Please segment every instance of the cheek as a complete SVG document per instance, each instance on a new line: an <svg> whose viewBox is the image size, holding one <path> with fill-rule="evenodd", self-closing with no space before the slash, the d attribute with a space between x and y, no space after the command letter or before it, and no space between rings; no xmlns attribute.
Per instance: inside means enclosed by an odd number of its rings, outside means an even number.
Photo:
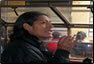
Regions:
<svg viewBox="0 0 94 64"><path fill-rule="evenodd" d="M51 34L47 32L44 31L46 30L41 29L43 30L39 29L37 29L33 31L33 35L37 36L39 38L48 38L52 37L52 34Z"/></svg>
<svg viewBox="0 0 94 64"><path fill-rule="evenodd" d="M47 28L44 26L40 27L39 25L38 27L34 27L32 31L32 35L34 35L38 37L49 37L53 34L51 34L47 32Z"/></svg>
<svg viewBox="0 0 94 64"><path fill-rule="evenodd" d="M41 35L41 34L43 30L41 30L41 29L37 27L37 28L32 30L33 32L32 33L37 36L40 35Z"/></svg>
<svg viewBox="0 0 94 64"><path fill-rule="evenodd" d="M44 36L48 34L46 34L44 29L43 29L38 28L33 31L33 32L35 36Z"/></svg>
<svg viewBox="0 0 94 64"><path fill-rule="evenodd" d="M46 28L44 27L46 26L38 26L34 28L34 32L37 34L43 34L44 33Z"/></svg>

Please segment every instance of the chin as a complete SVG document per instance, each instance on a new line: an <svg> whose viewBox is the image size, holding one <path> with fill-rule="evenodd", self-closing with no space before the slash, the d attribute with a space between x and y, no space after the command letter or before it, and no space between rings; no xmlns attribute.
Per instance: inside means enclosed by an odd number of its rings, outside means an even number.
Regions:
<svg viewBox="0 0 94 64"><path fill-rule="evenodd" d="M51 38L52 36L52 34L48 34L43 36L45 38Z"/></svg>
<svg viewBox="0 0 94 64"><path fill-rule="evenodd" d="M47 38L51 38L53 36L51 35L47 35Z"/></svg>

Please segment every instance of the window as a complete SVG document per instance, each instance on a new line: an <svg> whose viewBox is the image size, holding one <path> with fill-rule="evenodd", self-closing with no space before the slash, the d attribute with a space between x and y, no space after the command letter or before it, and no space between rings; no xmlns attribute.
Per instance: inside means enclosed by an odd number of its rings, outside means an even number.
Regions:
<svg viewBox="0 0 94 64"><path fill-rule="evenodd" d="M89 18L90 24L93 24L93 15L94 14L90 13L90 20ZM89 29L88 35L91 37L93 37L93 29Z"/></svg>
<svg viewBox="0 0 94 64"><path fill-rule="evenodd" d="M89 36L92 37L93 37L93 29L89 29Z"/></svg>
<svg viewBox="0 0 94 64"><path fill-rule="evenodd" d="M94 13L90 12L90 20L89 18L90 24L93 24L93 14ZM90 37L93 37L93 29L89 29L89 33L88 31ZM90 4L92 5L93 3L91 0Z"/></svg>

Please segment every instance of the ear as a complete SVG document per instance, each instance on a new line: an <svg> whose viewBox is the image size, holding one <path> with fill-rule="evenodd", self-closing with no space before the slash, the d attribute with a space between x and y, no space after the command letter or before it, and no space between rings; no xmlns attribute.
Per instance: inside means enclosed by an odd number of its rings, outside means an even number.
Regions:
<svg viewBox="0 0 94 64"><path fill-rule="evenodd" d="M30 24L24 23L23 26L24 29L28 31L31 30L32 30L32 26L28 25Z"/></svg>

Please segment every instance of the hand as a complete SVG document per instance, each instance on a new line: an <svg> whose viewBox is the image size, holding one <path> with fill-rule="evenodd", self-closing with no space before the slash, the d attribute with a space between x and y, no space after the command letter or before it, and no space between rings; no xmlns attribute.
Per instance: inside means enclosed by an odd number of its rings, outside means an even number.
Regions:
<svg viewBox="0 0 94 64"><path fill-rule="evenodd" d="M76 45L78 42L77 41L73 41L74 38L70 36L64 36L62 37L61 37L58 43L58 49L63 49L68 51L72 51L71 50L75 44Z"/></svg>

